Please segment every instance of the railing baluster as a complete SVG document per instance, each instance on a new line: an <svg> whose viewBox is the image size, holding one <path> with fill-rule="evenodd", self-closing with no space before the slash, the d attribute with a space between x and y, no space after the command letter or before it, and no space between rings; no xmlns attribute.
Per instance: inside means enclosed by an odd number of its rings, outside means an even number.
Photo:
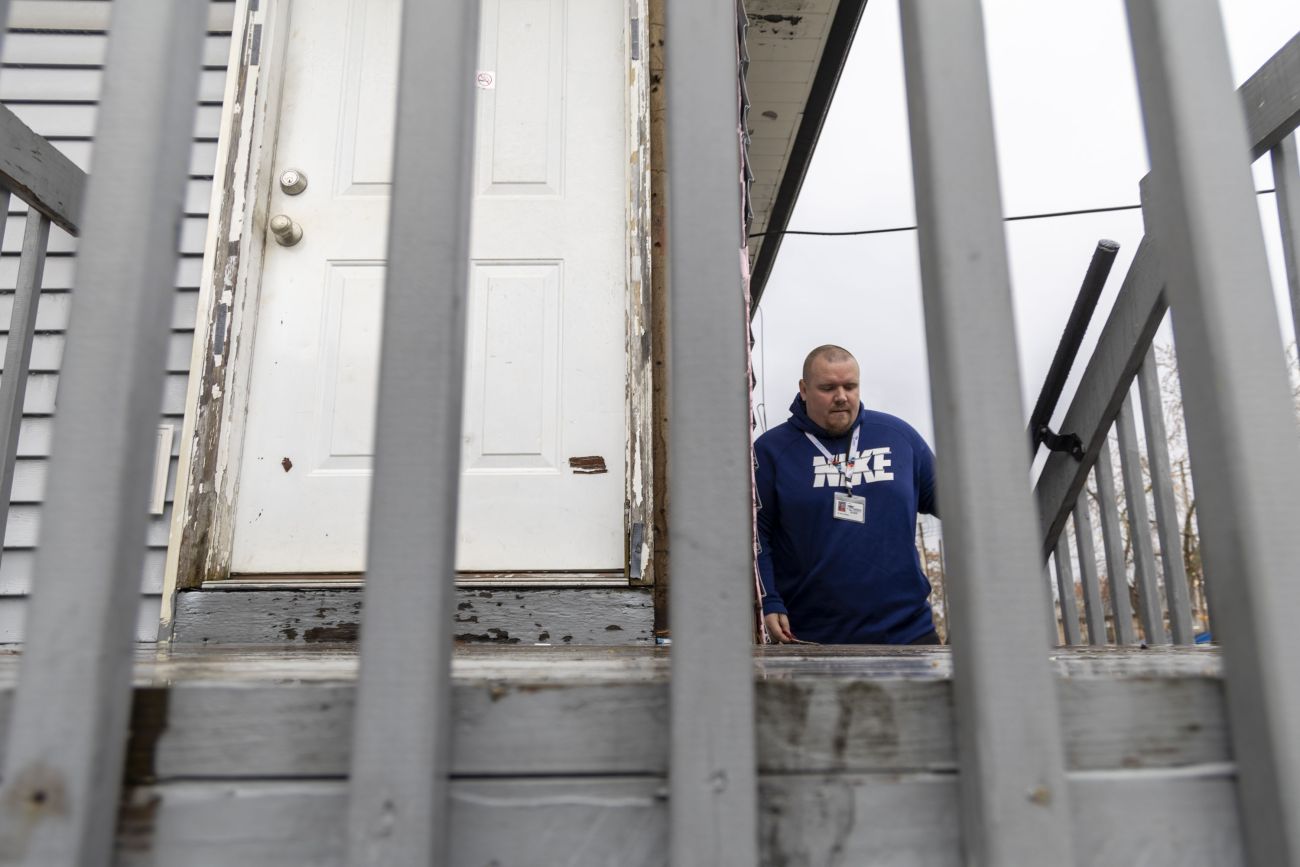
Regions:
<svg viewBox="0 0 1300 867"><path fill-rule="evenodd" d="M0 240L2 240L7 226L7 222L8 212L11 201L11 191L6 187L0 187Z"/></svg>
<svg viewBox="0 0 1300 867"><path fill-rule="evenodd" d="M2 375L0 379L0 511L0 555L2 555L14 474L32 346L51 221L34 208L28 208L23 243L15 289ZM7 210L7 194L2 207ZM0 226L0 238L4 227Z"/></svg>
<svg viewBox="0 0 1300 867"><path fill-rule="evenodd" d="M1088 627L1089 643L1095 645L1107 645L1107 633L1104 607L1101 599L1099 575L1097 570L1095 542L1086 484L1084 489L1079 495L1074 513L1076 540L1084 599L1085 617Z"/></svg>
<svg viewBox="0 0 1300 867"><path fill-rule="evenodd" d="M478 48L479 2L427 0L403 3L391 205L364 607L349 805L349 865L423 865L448 863L450 858L448 784L451 748L451 672L456 534L468 272L475 99L473 76Z"/></svg>
<svg viewBox="0 0 1300 867"><path fill-rule="evenodd" d="M1138 593L1139 613L1147 644L1158 645L1168 643L1163 621L1163 608L1156 576L1156 569L1141 461L1141 455L1137 437L1132 396L1130 392L1121 406L1116 425L1119 445L1127 512L1129 535L1134 562L1135 584Z"/></svg>
<svg viewBox="0 0 1300 867"><path fill-rule="evenodd" d="M924 304L937 442L942 469L938 482L951 558L952 641L963 838L967 862L985 864L1072 863L1070 828L1056 692L1047 663L1042 612L1049 586L1043 582L1036 516L1024 482L1028 476L1017 360L980 3L938 3L904 0L901 15Z"/></svg>
<svg viewBox="0 0 1300 867"><path fill-rule="evenodd" d="M1065 645L1076 645L1082 642L1077 602L1074 590L1074 578L1068 537L1063 534L1054 552L1058 591L1060 599L1061 620L1063 625Z"/></svg>
<svg viewBox="0 0 1300 867"><path fill-rule="evenodd" d="M1180 370L1184 381L1196 384L1183 395L1205 569L1215 615L1215 631L1223 646L1229 726L1238 772L1242 834L1251 864L1300 864L1300 682L1292 668L1291 637L1300 618L1300 583L1295 580L1300 544L1294 525L1300 510L1300 451L1296 444L1296 421L1248 158L1249 146L1240 103L1232 92L1230 63L1218 3L1180 0L1129 0L1127 7L1154 187L1148 229L1158 242L1177 327Z"/></svg>
<svg viewBox="0 0 1300 867"><path fill-rule="evenodd" d="M1195 635L1192 623L1187 573L1182 553L1180 525L1175 503L1156 357L1153 346L1136 378L1143 414L1157 528L1160 540L1165 591L1173 642L1181 645L1194 644Z"/></svg>
<svg viewBox="0 0 1300 867"><path fill-rule="evenodd" d="M112 5L111 34L95 142L95 170L86 190L84 232L77 260L73 311L60 378L48 485L36 563L36 579L26 618L26 641L4 763L0 847L12 863L43 867L105 865L111 861L131 696L131 672L150 483L177 256L175 244L184 195L207 6L205 0L117 0Z"/></svg>
<svg viewBox="0 0 1300 867"><path fill-rule="evenodd" d="M740 261L742 248L735 5L729 1L669 0L666 7L671 361L669 440L672 444L670 535L673 548L671 599L673 634L671 696L671 864L751 865L758 863L752 645L751 469L747 401L747 324Z"/></svg>
<svg viewBox="0 0 1300 867"><path fill-rule="evenodd" d="M1271 152L1271 159L1278 210L1286 277L1290 296L1294 340L1300 341L1300 160L1297 153L1297 133L1284 138Z"/></svg>
<svg viewBox="0 0 1300 867"><path fill-rule="evenodd" d="M1117 645L1132 645L1136 643L1127 575L1127 565L1120 529L1110 445L1108 437L1102 444L1096 466L1096 477L1099 506L1108 577L1115 627L1115 640Z"/></svg>

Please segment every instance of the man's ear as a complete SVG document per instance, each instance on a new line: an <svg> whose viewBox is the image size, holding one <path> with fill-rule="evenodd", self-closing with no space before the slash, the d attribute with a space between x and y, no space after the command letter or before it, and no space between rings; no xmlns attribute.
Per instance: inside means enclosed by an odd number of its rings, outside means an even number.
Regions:
<svg viewBox="0 0 1300 867"><path fill-rule="evenodd" d="M800 397L806 401L806 396L807 394L805 381L801 378L798 385Z"/></svg>

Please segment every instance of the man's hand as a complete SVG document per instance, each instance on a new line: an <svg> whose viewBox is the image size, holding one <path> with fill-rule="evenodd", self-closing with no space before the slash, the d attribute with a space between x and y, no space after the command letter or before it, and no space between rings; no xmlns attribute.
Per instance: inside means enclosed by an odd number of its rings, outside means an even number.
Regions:
<svg viewBox="0 0 1300 867"><path fill-rule="evenodd" d="M782 644L793 643L797 641L790 628L788 617L785 613L771 613L764 616L765 624L768 631L774 642Z"/></svg>

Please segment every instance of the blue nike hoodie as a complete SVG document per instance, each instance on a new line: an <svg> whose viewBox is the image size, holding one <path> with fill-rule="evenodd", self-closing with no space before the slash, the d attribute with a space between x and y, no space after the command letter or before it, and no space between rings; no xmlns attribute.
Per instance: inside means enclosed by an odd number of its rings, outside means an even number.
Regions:
<svg viewBox="0 0 1300 867"><path fill-rule="evenodd" d="M854 463L848 464L853 427L843 436L833 437L808 417L803 399L797 394L790 408L793 417L759 437L755 443L759 567L764 592L762 613L787 613L795 637L820 643L873 643L906 644L934 629L928 598L931 587L922 570L914 541L917 511L935 515L934 455L916 430L894 416L861 408L855 425L860 430ZM849 491L865 499L864 522L836 519L832 513L836 493ZM807 435L817 438L835 460L829 461Z"/></svg>

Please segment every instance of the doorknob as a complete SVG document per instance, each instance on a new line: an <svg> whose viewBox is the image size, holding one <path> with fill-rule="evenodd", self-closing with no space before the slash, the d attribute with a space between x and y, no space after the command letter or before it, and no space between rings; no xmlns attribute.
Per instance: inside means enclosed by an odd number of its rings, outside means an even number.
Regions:
<svg viewBox="0 0 1300 867"><path fill-rule="evenodd" d="M269 224L270 230L279 244L287 247L295 245L301 240L303 233L302 228L288 216L282 214L272 217Z"/></svg>

